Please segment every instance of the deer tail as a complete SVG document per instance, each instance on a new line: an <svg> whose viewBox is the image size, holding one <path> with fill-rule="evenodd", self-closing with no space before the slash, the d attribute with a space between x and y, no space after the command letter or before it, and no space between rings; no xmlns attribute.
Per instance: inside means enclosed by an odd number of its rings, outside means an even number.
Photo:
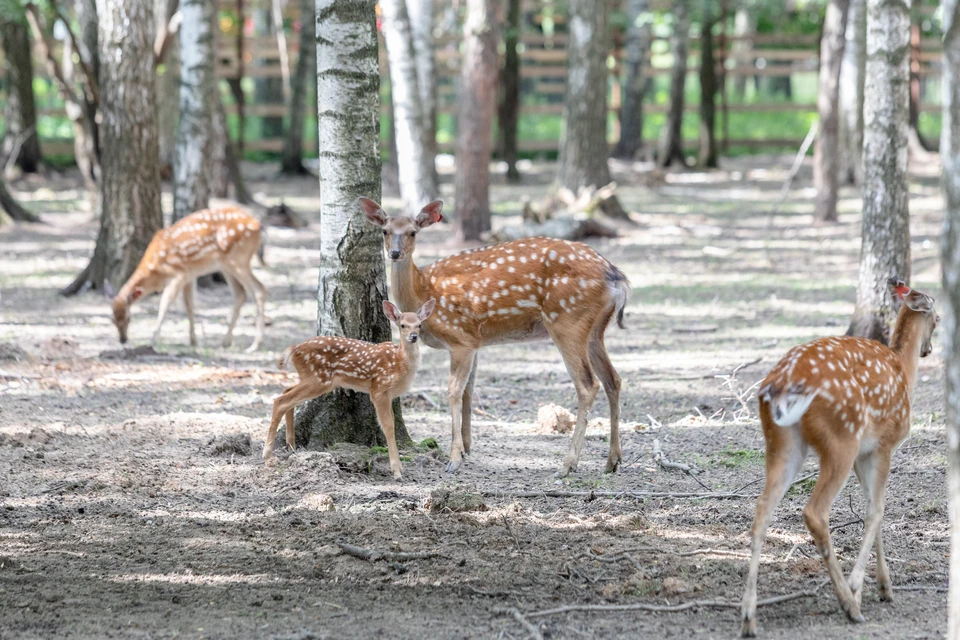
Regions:
<svg viewBox="0 0 960 640"><path fill-rule="evenodd" d="M625 329L624 318L624 311L631 292L629 281L623 272L609 261L605 277L606 281L615 301L616 322L619 328Z"/></svg>
<svg viewBox="0 0 960 640"><path fill-rule="evenodd" d="M278 361L278 366L281 370L285 370L289 367L293 353L294 347L290 346L282 354Z"/></svg>
<svg viewBox="0 0 960 640"><path fill-rule="evenodd" d="M790 427L798 424L818 394L816 390L809 391L803 390L789 390L777 389L770 384L758 391L758 396L768 403L771 417L774 423L781 427Z"/></svg>

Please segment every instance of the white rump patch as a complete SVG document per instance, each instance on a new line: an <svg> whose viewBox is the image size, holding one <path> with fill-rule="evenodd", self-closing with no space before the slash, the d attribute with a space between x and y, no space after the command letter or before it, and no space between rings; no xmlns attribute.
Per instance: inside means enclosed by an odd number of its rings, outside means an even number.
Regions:
<svg viewBox="0 0 960 640"><path fill-rule="evenodd" d="M817 395L816 391L808 394L787 393L771 399L772 407L772 417L774 422L781 427L788 427L796 425L800 420L810 405Z"/></svg>

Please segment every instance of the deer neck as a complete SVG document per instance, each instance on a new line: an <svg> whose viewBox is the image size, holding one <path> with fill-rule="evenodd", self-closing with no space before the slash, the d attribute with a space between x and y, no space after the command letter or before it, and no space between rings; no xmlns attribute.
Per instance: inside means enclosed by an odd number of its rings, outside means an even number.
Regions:
<svg viewBox="0 0 960 640"><path fill-rule="evenodd" d="M415 311L430 298L430 292L429 281L415 264L411 256L391 264L391 287L395 301L402 311Z"/></svg>
<svg viewBox="0 0 960 640"><path fill-rule="evenodd" d="M414 372L418 369L420 362L420 356L419 341L415 343L411 343L402 337L398 348L401 360L407 363L409 372Z"/></svg>
<svg viewBox="0 0 960 640"><path fill-rule="evenodd" d="M908 393L913 389L917 373L922 345L921 322L908 322L904 313L900 315L891 342L891 348L900 359L907 382Z"/></svg>

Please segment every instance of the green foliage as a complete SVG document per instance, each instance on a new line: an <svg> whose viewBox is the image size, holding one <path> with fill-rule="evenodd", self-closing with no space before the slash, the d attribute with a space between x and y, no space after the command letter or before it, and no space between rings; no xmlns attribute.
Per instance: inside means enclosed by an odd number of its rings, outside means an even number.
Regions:
<svg viewBox="0 0 960 640"><path fill-rule="evenodd" d="M803 480L792 485L787 492L787 496L805 496L811 494L817 480L816 476L814 476Z"/></svg>
<svg viewBox="0 0 960 640"><path fill-rule="evenodd" d="M753 449L735 449L729 446L717 454L717 461L719 465L730 468L735 468L749 466L763 460L766 457L764 451Z"/></svg>
<svg viewBox="0 0 960 640"><path fill-rule="evenodd" d="M419 448L427 450L434 450L439 449L439 445L435 439L429 437L422 440L419 444Z"/></svg>

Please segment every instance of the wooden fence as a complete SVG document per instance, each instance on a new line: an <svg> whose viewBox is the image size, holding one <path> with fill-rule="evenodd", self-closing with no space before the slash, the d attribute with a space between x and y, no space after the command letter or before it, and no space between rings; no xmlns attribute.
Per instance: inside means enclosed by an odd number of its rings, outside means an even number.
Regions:
<svg viewBox="0 0 960 640"><path fill-rule="evenodd" d="M543 0L524 0L524 22L519 38L521 88L520 117L560 118L567 71L566 40L562 16L552 15L552 31L543 27ZM714 36L720 79L727 87L736 77L815 77L818 71L818 37L814 35L760 35L750 38L752 49L743 51L734 46L739 39L730 35ZM246 18L242 52L237 49L237 20L221 20L217 67L218 75L224 79L241 77L255 81L281 78L280 55L276 36L252 36L250 20L253 11L267 7L265 0L242 0ZM454 26L436 41L435 50L439 115L455 115L460 62L461 24L456 14L451 19L450 6L442 7L438 20ZM939 39L930 37L916 41L914 53L916 76L927 85L939 82L941 58ZM804 101L729 102L725 107L728 117L749 113L816 112L816 105L812 99ZM257 102L246 86L245 118L283 118L290 111L279 91L268 101ZM623 56L622 33L614 32L612 40L608 108L614 114L620 109L620 62ZM288 1L284 13L290 66L294 66L298 56L299 30L298 2ZM799 145L799 139L760 137L724 139L723 127L717 125L722 144L752 148ZM664 38L655 38L647 69L653 78L669 75L670 54ZM558 139L519 139L517 148L524 153L556 152ZM279 152L284 145L281 137L246 138L245 151ZM688 86L698 86L699 41L692 40L688 74ZM64 138L42 141L43 153L72 153L72 140ZM37 105L42 118L67 118L61 100ZM665 106L647 98L644 114L664 114ZM316 140L308 133L304 153L316 154ZM235 11L238 0L221 0L221 12ZM921 112L939 111L937 103L920 102ZM44 79L45 68L39 56L35 56L35 72ZM238 112L224 87L228 115ZM615 142L619 135L619 125L614 117L610 142ZM451 140L440 140L440 150L453 150ZM695 103L685 105L685 111L695 112L700 106ZM933 8L920 10L918 19L926 18ZM386 70L385 52L381 46L381 69ZM6 98L0 90L0 105Z"/></svg>

